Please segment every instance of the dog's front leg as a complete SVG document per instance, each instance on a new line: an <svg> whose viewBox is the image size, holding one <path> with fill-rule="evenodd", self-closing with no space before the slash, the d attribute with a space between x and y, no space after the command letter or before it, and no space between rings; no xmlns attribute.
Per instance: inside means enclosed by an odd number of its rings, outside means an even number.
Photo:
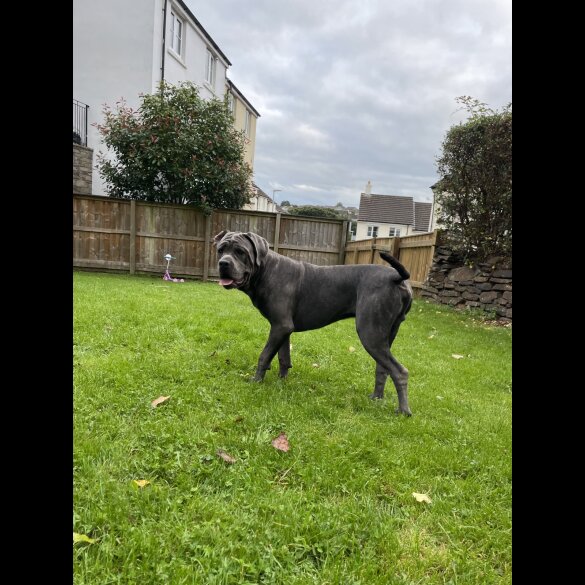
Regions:
<svg viewBox="0 0 585 585"><path fill-rule="evenodd" d="M262 381L264 378L266 370L270 369L270 365L276 354L285 342L288 347L288 340L293 329L292 326L276 325L272 325L271 328L268 340L259 358L256 372L253 381Z"/></svg>
<svg viewBox="0 0 585 585"><path fill-rule="evenodd" d="M279 378L286 378L289 370L292 366L290 355L290 334L285 337L283 342L278 351L279 367Z"/></svg>

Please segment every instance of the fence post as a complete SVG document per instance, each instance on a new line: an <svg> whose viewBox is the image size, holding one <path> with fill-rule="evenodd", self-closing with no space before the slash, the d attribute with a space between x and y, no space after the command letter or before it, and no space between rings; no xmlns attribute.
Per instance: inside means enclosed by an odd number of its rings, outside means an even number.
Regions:
<svg viewBox="0 0 585 585"><path fill-rule="evenodd" d="M131 275L135 274L136 264L136 201L131 199L130 204L130 225L129 260L129 267Z"/></svg>
<svg viewBox="0 0 585 585"><path fill-rule="evenodd" d="M277 213L276 215L275 226L275 231L274 240L273 251L278 254L279 244L280 233L281 217L281 213Z"/></svg>
<svg viewBox="0 0 585 585"><path fill-rule="evenodd" d="M340 242L339 247L340 247L338 264L343 265L345 262L345 248L347 240L348 224L349 224L348 220L344 220L342 225L342 229L340 237Z"/></svg>
<svg viewBox="0 0 585 585"><path fill-rule="evenodd" d="M209 267L210 251L210 246L212 219L212 214L206 216L205 221L205 232L204 251L203 274L203 282L208 280Z"/></svg>
<svg viewBox="0 0 585 585"><path fill-rule="evenodd" d="M371 241L371 250L369 264L373 264L374 263L376 247L376 242L377 238L375 236Z"/></svg>
<svg viewBox="0 0 585 585"><path fill-rule="evenodd" d="M396 237L394 238L394 242L392 254L398 261L400 257L400 247L401 237Z"/></svg>

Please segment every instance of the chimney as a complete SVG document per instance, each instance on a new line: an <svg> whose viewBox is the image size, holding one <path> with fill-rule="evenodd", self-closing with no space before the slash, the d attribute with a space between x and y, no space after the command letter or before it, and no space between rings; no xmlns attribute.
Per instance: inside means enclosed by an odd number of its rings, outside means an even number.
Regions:
<svg viewBox="0 0 585 585"><path fill-rule="evenodd" d="M372 185L370 180L368 180L365 190L365 194L369 196L370 194L371 196L372 189Z"/></svg>

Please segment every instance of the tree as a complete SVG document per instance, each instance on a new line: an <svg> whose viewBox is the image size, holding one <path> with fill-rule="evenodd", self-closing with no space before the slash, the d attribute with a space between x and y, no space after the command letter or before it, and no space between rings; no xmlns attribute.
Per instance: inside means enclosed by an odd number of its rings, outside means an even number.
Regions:
<svg viewBox="0 0 585 585"><path fill-rule="evenodd" d="M281 206L283 207L287 207L291 206L290 202L287 200L285 200L281 202Z"/></svg>
<svg viewBox="0 0 585 585"><path fill-rule="evenodd" d="M438 206L438 219L445 227L446 235L452 247L466 256L479 259L494 254L511 255L512 249L512 106L511 102L498 113L477 100L468 96L463 96L456 99L466 108L469 114L467 121L449 129L442 145L443 153L437 160L437 167L440 178L434 189L436 202Z"/></svg>
<svg viewBox="0 0 585 585"><path fill-rule="evenodd" d="M213 208L240 208L250 200L252 170L244 160L245 136L233 127L233 120L226 103L216 99L204 100L193 83L188 82L175 86L162 82L157 93L141 95L141 106L135 111L122 101L117 103L115 113L107 105L104 109L105 122L97 127L114 156L112 160L100 153L98 157L100 171L110 195L123 198L199 206L208 212Z"/></svg>
<svg viewBox="0 0 585 585"><path fill-rule="evenodd" d="M332 219L339 219L341 216L334 210L329 208L325 208L317 206L294 206L288 210L288 213L292 215L299 215L315 217L320 217Z"/></svg>

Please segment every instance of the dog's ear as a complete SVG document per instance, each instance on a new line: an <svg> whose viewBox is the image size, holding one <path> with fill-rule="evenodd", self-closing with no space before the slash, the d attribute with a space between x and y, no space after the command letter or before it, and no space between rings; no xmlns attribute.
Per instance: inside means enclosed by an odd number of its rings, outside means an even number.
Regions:
<svg viewBox="0 0 585 585"><path fill-rule="evenodd" d="M255 253L255 263L258 268L266 256L269 250L269 246L267 240L260 236L252 232L248 232L243 235L252 243Z"/></svg>
<svg viewBox="0 0 585 585"><path fill-rule="evenodd" d="M227 232L227 230L223 230L215 236L213 241L214 245L216 245L220 242Z"/></svg>

